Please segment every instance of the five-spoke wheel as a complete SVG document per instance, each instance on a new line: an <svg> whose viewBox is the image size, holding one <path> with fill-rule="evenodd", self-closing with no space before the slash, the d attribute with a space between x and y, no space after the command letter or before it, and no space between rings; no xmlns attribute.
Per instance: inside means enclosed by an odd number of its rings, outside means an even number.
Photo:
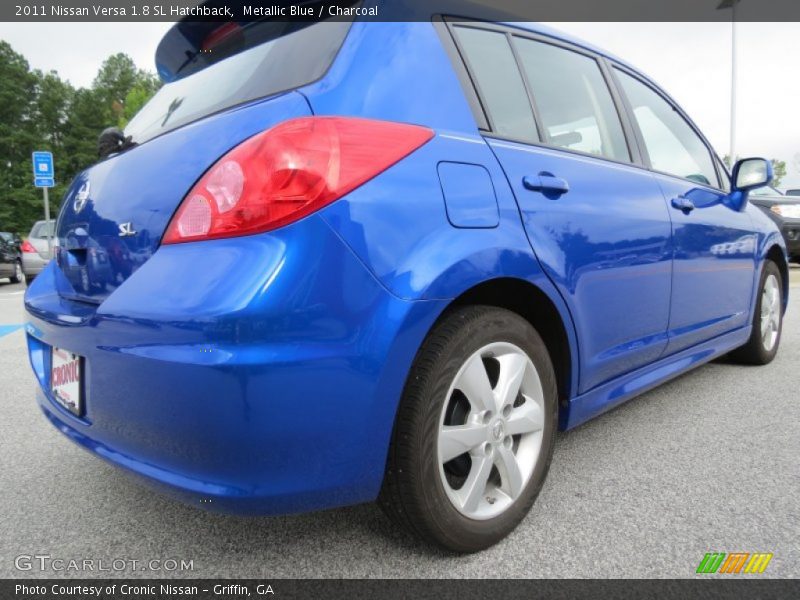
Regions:
<svg viewBox="0 0 800 600"><path fill-rule="evenodd" d="M784 310L783 277L777 264L771 260L765 260L762 270L756 306L753 317L751 334L746 344L735 350L730 354L734 359L748 364L763 365L772 361L776 355L780 342Z"/></svg>
<svg viewBox="0 0 800 600"><path fill-rule="evenodd" d="M543 485L552 454L557 415L557 393L555 373L545 344L529 322L509 310L483 306L458 308L444 316L428 337L412 367L396 419L384 482L379 501L388 515L423 538L450 550L470 552L488 547L506 536L526 515Z"/></svg>
<svg viewBox="0 0 800 600"><path fill-rule="evenodd" d="M438 457L440 476L449 500L463 514L474 519L487 519L502 513L518 498L529 479L540 453L544 423L543 390L535 367L523 350L510 343L498 342L486 345L471 355L459 370L447 394L441 415L438 437Z"/></svg>
<svg viewBox="0 0 800 600"><path fill-rule="evenodd" d="M780 285L776 276L774 273L769 273L765 279L761 298L760 323L761 339L766 351L771 351L777 342L780 330L782 309Z"/></svg>

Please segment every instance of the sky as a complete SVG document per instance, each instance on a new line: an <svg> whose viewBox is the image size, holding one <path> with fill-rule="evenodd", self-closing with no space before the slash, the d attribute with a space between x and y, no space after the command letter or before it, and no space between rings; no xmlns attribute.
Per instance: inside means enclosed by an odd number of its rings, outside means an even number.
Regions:
<svg viewBox="0 0 800 600"><path fill-rule="evenodd" d="M630 63L658 82L691 116L722 157L730 151L731 23L586 23L572 22L548 24L606 50ZM800 38L800 23L738 23L737 28L738 76L736 153L740 156L761 156L786 160L788 173L781 187L800 187L800 79L797 75L797 42ZM140 67L155 71L153 57L157 44L171 23L0 23L0 37L25 56L34 68L56 71L75 86L89 86L104 58L116 52L126 52Z"/></svg>

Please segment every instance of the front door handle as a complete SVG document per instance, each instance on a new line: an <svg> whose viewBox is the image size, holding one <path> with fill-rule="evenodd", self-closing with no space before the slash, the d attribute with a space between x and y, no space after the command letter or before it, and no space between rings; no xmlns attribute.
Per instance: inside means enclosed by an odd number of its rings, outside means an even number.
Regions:
<svg viewBox="0 0 800 600"><path fill-rule="evenodd" d="M672 199L671 203L674 208L681 210L684 214L688 214L695 209L694 203L689 199L683 196L679 196Z"/></svg>
<svg viewBox="0 0 800 600"><path fill-rule="evenodd" d="M549 192L553 193L562 194L569 192L569 184L565 179L559 178L548 172L543 171L536 176L523 176L523 186L527 189L533 191Z"/></svg>

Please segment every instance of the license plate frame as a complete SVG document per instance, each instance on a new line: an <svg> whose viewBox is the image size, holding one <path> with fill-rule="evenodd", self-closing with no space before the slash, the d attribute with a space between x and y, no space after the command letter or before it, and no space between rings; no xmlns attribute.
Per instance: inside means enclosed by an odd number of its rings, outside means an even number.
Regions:
<svg viewBox="0 0 800 600"><path fill-rule="evenodd" d="M50 392L53 398L59 405L75 416L81 416L83 409L83 376L84 370L83 357L67 350L51 346Z"/></svg>

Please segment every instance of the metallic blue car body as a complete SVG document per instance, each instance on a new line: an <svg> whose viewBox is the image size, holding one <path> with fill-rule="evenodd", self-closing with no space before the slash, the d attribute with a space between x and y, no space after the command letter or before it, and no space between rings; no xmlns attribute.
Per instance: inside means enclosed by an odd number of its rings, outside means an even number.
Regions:
<svg viewBox="0 0 800 600"><path fill-rule="evenodd" d="M452 61L434 23L355 23L327 75L309 86L209 116L96 165L76 178L65 197L58 227L59 255L26 291L28 345L42 411L58 429L91 452L200 507L243 513L272 514L311 510L374 500L381 486L395 413L414 357L431 328L449 306L479 288L510 281L557 315L565 343L561 373L561 428L571 428L637 394L743 344L749 337L758 275L766 255L786 257L782 239L774 224L755 207L739 212L726 205L727 195L700 187L694 215L685 218L669 206L665 188L682 184L645 168L482 135ZM237 143L287 118L311 114L349 115L418 124L434 129L435 138L405 159L319 212L273 232L239 238L160 246L160 238L179 201L212 163ZM64 347L85 358L85 415L77 417L54 402L49 392L50 346ZM564 173L574 189L556 201L521 188L521 176L531 170ZM711 246L743 237L743 250L730 256L716 253ZM88 212L76 215L73 203L86 182L90 183ZM119 238L116 228L134 216L136 236ZM95 262L76 264L73 249L86 249ZM483 200L469 189L491 189L494 197ZM524 26L547 36L548 29Z"/></svg>

